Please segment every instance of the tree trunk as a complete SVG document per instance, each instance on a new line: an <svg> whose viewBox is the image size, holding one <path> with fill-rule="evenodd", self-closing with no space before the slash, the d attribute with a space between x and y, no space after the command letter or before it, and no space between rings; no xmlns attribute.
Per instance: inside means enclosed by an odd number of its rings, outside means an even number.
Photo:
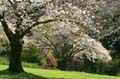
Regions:
<svg viewBox="0 0 120 79"><path fill-rule="evenodd" d="M22 47L23 45L21 41L19 40L15 40L10 43L11 50L10 57L9 66L9 70L10 72L14 72L19 73L24 72L23 67L22 69L21 59Z"/></svg>

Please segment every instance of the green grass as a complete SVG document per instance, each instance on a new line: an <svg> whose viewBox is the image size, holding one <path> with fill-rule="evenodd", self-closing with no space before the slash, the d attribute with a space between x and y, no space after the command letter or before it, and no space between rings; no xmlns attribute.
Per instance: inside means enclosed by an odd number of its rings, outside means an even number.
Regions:
<svg viewBox="0 0 120 79"><path fill-rule="evenodd" d="M0 64L4 65L8 65L8 59L9 58L5 57L0 56Z"/></svg>
<svg viewBox="0 0 120 79"><path fill-rule="evenodd" d="M40 68L40 66L36 63L31 63L22 61L22 63L23 67L27 67L36 68ZM9 63L8 58L6 57L0 56L0 65L8 65Z"/></svg>
<svg viewBox="0 0 120 79"><path fill-rule="evenodd" d="M120 77L120 72L116 74L116 75Z"/></svg>
<svg viewBox="0 0 120 79"><path fill-rule="evenodd" d="M0 79L120 79L120 77L109 76L105 75L90 74L82 72L65 71L55 70L37 69L39 68L25 68L27 67L24 68L26 72L18 74L13 73L15 74L10 73L7 71L2 71L4 70L8 67L5 65L0 65Z"/></svg>

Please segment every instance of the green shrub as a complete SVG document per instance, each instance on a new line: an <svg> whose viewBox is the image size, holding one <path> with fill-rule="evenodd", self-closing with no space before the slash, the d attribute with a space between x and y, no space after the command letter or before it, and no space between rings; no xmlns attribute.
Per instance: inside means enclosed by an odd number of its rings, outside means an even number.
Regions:
<svg viewBox="0 0 120 79"><path fill-rule="evenodd" d="M40 66L36 63L23 62L22 61L22 66L26 67L35 68L40 68Z"/></svg>
<svg viewBox="0 0 120 79"><path fill-rule="evenodd" d="M110 62L108 66L108 70L109 68L108 73L110 75L116 75L119 71L120 73L120 59L118 58L119 59L115 59Z"/></svg>
<svg viewBox="0 0 120 79"><path fill-rule="evenodd" d="M9 44L7 38L3 37L0 37L0 56L4 56L9 54L9 50L10 50Z"/></svg>
<svg viewBox="0 0 120 79"><path fill-rule="evenodd" d="M97 60L97 58L94 62L89 60L90 59L85 58L85 59L78 61L74 61L68 62L70 61L62 62L58 62L61 64L59 68L63 70L72 70L86 72L91 73L104 74L111 75L115 75L120 72L120 60L119 62L120 59L109 61L111 62L106 62L106 63L100 60Z"/></svg>
<svg viewBox="0 0 120 79"><path fill-rule="evenodd" d="M22 61L24 61L34 63L38 63L40 65L47 63L46 62L44 57L39 53L39 49L34 45L29 44L28 47L23 48L22 56L21 57Z"/></svg>

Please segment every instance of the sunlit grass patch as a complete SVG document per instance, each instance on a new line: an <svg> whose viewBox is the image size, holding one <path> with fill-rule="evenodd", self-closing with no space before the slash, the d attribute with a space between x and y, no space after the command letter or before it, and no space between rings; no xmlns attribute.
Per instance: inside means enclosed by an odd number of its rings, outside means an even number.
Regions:
<svg viewBox="0 0 120 79"><path fill-rule="evenodd" d="M16 73L11 73L5 70L7 67L6 65L0 65L0 79L120 79L120 77L116 77L112 76L102 75L92 74L81 72L68 71L54 70L41 69L35 68L28 68L24 67L24 68L26 72L18 74Z"/></svg>

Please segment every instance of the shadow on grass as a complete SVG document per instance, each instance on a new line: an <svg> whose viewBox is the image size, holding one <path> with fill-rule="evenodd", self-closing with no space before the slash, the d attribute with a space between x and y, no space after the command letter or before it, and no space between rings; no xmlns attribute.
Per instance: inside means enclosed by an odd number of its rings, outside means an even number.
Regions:
<svg viewBox="0 0 120 79"><path fill-rule="evenodd" d="M63 78L48 78L40 76L35 75L30 73L25 72L21 73L11 73L7 70L3 70L5 71L0 71L0 79L65 79Z"/></svg>

